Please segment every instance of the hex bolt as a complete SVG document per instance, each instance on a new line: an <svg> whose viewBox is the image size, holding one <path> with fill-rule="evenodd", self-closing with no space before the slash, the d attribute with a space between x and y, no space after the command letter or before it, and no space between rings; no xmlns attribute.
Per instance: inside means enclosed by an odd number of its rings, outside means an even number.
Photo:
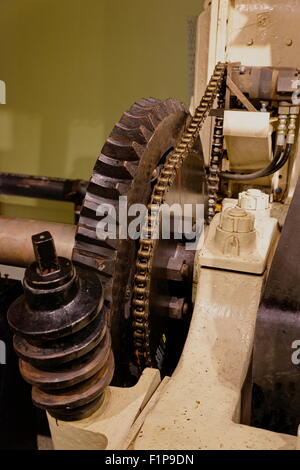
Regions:
<svg viewBox="0 0 300 470"><path fill-rule="evenodd" d="M51 234L47 231L41 233L33 235L32 238L32 242L36 261L38 265L38 270L41 275L46 275L54 272L59 271L60 267L53 239Z"/></svg>

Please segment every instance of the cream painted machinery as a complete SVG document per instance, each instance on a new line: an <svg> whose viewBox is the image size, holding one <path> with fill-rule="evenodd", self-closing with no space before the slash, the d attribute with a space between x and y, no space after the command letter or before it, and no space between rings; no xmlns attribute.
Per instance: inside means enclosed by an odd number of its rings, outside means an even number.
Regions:
<svg viewBox="0 0 300 470"><path fill-rule="evenodd" d="M9 256L23 265L36 259L25 271L24 294L10 306L8 316L22 375L32 386L32 399L39 408L46 409L55 449L300 449L300 300L298 285L300 281L298 240L300 236L299 132L300 78L297 50L300 39L299 30L300 2L268 2L212 0L198 19L195 86L190 112L176 100L141 99L124 113L105 143L97 160L89 184L55 181L64 198L74 202L79 216L73 247L72 233L62 226L58 237L50 226L34 227L32 248L28 239L24 258L15 254L22 241L14 229L14 248L0 260L9 264ZM189 230L176 225L177 215L187 206L194 208L188 217ZM168 238L164 236L165 207L173 207ZM142 215L137 236L131 236L133 224L137 204ZM13 185L6 174L1 185L11 194ZM7 225L2 223L0 236L4 239Z"/></svg>

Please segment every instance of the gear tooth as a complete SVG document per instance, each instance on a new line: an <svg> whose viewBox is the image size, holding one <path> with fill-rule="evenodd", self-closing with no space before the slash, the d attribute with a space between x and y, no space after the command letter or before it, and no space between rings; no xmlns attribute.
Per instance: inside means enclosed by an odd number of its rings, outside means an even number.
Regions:
<svg viewBox="0 0 300 470"><path fill-rule="evenodd" d="M148 117L150 121L151 122L153 127L156 128L160 123L162 119L160 114L156 114L155 112L155 108L154 107L149 115L148 113Z"/></svg>
<svg viewBox="0 0 300 470"><path fill-rule="evenodd" d="M147 115L150 109L140 104L136 104L131 107L133 108L130 108L130 114L134 115L136 117L142 117Z"/></svg>
<svg viewBox="0 0 300 470"><path fill-rule="evenodd" d="M100 174L94 172L91 179L89 184L88 191L101 197L111 199L117 199L121 196L127 193L130 185L130 181L126 180L120 180L116 178L106 177Z"/></svg>
<svg viewBox="0 0 300 470"><path fill-rule="evenodd" d="M156 102L161 101L157 98L153 97L149 97L148 99L147 97L147 100L153 103L154 102Z"/></svg>
<svg viewBox="0 0 300 470"><path fill-rule="evenodd" d="M147 141L145 137L141 131L140 127L134 128L130 128L126 127L119 123L114 127L114 128L110 136L116 140L121 139L122 143L123 142L127 140L130 145L130 142L134 141L142 145L146 145Z"/></svg>
<svg viewBox="0 0 300 470"><path fill-rule="evenodd" d="M126 161L125 163L124 161L124 169L125 167L128 173L131 177L133 179L137 172L138 166L133 162Z"/></svg>
<svg viewBox="0 0 300 470"><path fill-rule="evenodd" d="M148 102L145 100L140 100L132 105L128 112L130 114L136 117L142 117L148 114L151 109L159 104L160 100L156 102Z"/></svg>
<svg viewBox="0 0 300 470"><path fill-rule="evenodd" d="M133 128L141 126L139 125L144 125L149 131L154 132L155 128L155 127L152 122L149 118L149 116L138 117L134 116L128 112L125 112L122 117L120 121L120 123L128 127L132 127Z"/></svg>
<svg viewBox="0 0 300 470"><path fill-rule="evenodd" d="M154 98L144 98L134 103L131 109L133 109L138 112L139 111L143 113L147 112L149 109L158 104L162 101L161 100Z"/></svg>
<svg viewBox="0 0 300 470"><path fill-rule="evenodd" d="M186 113L187 114L189 114L189 112L185 105L181 102L170 98L165 101L165 103L166 105L169 110L169 112L178 112L182 111Z"/></svg>
<svg viewBox="0 0 300 470"><path fill-rule="evenodd" d="M161 121L166 117L169 113L167 109L164 105L163 102L161 102L157 104L152 108L151 109L151 119L153 115L153 118L158 119Z"/></svg>
<svg viewBox="0 0 300 470"><path fill-rule="evenodd" d="M140 101L136 103L132 106L127 114L127 117L138 119L139 119L141 125L141 123L145 124L148 129L154 130L163 118L167 116L167 111L162 108L162 100L156 100L150 102L147 106ZM151 124L149 128L148 122Z"/></svg>
<svg viewBox="0 0 300 470"><path fill-rule="evenodd" d="M110 204L115 210L117 214L118 208L118 201L114 200L108 200L107 198L103 198L89 192L89 186L87 191L83 207L82 208L81 215L85 215L87 212L95 214L94 218L97 218L96 213L99 206L103 204Z"/></svg>
<svg viewBox="0 0 300 470"><path fill-rule="evenodd" d="M174 100L170 98L165 101L165 104L171 113L174 112L178 112L179 107L181 111L181 109L178 105L178 102L174 102Z"/></svg>
<svg viewBox="0 0 300 470"><path fill-rule="evenodd" d="M143 135L144 136L146 141L148 142L151 138L153 134L152 132L143 125L140 126L140 131Z"/></svg>
<svg viewBox="0 0 300 470"><path fill-rule="evenodd" d="M109 137L103 147L102 152L105 156L112 158L123 160L138 160L142 149L145 148L138 143L135 147L132 145L124 145L118 141Z"/></svg>
<svg viewBox="0 0 300 470"><path fill-rule="evenodd" d="M137 167L137 163L135 162L121 161L104 156L106 155L101 154L96 163L94 170L95 173L101 174L107 177L111 177L111 178L115 177L118 179L132 179L136 172Z"/></svg>
<svg viewBox="0 0 300 470"><path fill-rule="evenodd" d="M154 103L146 102L141 100L141 101L138 102L134 104L130 110L133 114L138 115L146 115L149 111L155 104Z"/></svg>
<svg viewBox="0 0 300 470"><path fill-rule="evenodd" d="M77 233L79 242L77 247L84 251L89 251L97 255L104 255L113 261L115 260L116 249L117 245L117 240L113 238L109 238L109 233L102 230L91 227L86 226L82 224L78 227ZM101 240L99 237L101 231Z"/></svg>
<svg viewBox="0 0 300 470"><path fill-rule="evenodd" d="M104 277L112 277L114 272L114 264L109 260L105 259L99 255L95 257L95 253L91 251L84 251L79 249L79 247L75 247L73 251L73 259L76 263L87 266L91 268L95 269Z"/></svg>
<svg viewBox="0 0 300 470"><path fill-rule="evenodd" d="M166 102L161 101L155 108L153 108L156 113L163 119L170 114L170 112L165 103Z"/></svg>

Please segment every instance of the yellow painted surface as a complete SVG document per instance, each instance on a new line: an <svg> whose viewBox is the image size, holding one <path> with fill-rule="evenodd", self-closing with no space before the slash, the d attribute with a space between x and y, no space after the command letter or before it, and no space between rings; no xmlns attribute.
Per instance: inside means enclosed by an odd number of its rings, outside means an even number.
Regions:
<svg viewBox="0 0 300 470"><path fill-rule="evenodd" d="M0 105L0 171L88 179L102 144L120 115L135 101L143 97L178 98L188 104L188 70L187 17L198 15L202 8L202 0L97 0L0 0L0 78L7 83L7 105ZM1 214L20 217L32 217L57 221L72 222L72 205L2 196Z"/></svg>

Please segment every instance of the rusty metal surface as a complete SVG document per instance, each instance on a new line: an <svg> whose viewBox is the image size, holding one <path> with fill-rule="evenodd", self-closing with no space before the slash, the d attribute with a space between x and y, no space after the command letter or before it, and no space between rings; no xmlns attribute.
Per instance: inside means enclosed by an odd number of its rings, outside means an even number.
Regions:
<svg viewBox="0 0 300 470"><path fill-rule="evenodd" d="M293 362L292 356L295 351L293 343L300 340L300 263L300 247L299 243L300 233L300 182L299 180L283 227L282 234L275 253L258 312L254 345L252 378L253 388L252 415L252 422L254 426L289 434L296 434L300 421L300 373L299 364Z"/></svg>

